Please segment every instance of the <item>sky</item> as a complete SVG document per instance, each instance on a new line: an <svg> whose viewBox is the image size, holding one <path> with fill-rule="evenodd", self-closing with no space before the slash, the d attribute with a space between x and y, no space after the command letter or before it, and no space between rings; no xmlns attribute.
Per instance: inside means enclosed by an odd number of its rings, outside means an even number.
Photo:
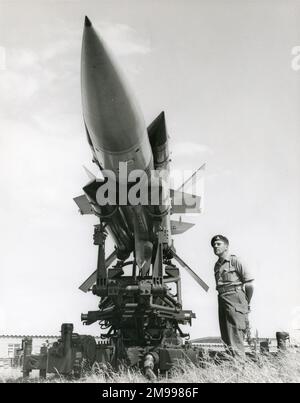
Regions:
<svg viewBox="0 0 300 403"><path fill-rule="evenodd" d="M98 335L98 324L83 328L79 314L97 309L97 297L82 292L77 288L95 268L97 251L92 242L93 226L98 221L93 217L81 216L72 198L82 193L82 188L88 181L83 165L96 172L86 140L82 117L80 87L80 54L84 15L88 15L112 52L139 101L147 125L164 109L171 143L173 169L196 169L206 162L204 214L188 218L197 225L174 240L177 252L211 287L207 294L183 271L182 278L184 308L193 310L197 316L190 331L192 338L218 335L217 304L213 270L216 259L210 247L211 236L221 233L229 237L231 252L241 257L255 276L255 291L250 319L253 330L257 329L261 337L273 337L276 331L300 328L300 271L298 254L300 239L300 186L299 181L300 159L300 70L293 69L293 49L300 44L300 0L222 0L160 0L58 1L0 0L0 184L1 188L0 219L0 334L58 334L62 322L73 322L77 333Z"/></svg>

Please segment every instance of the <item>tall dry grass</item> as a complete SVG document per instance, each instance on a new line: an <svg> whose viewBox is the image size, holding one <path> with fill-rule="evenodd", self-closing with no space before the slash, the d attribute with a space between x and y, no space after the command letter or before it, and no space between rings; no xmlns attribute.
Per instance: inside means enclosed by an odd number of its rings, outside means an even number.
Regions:
<svg viewBox="0 0 300 403"><path fill-rule="evenodd" d="M256 360L252 360L242 361L228 357L225 361L217 361L210 358L203 359L197 366L190 363L181 363L170 371L166 377L159 377L156 382L159 383L299 383L300 379L300 350L292 350L288 352L275 355L259 355ZM106 368L102 368L95 366L92 371L88 371L80 380L68 379L59 375L48 375L46 380L39 379L36 373L32 373L30 378L26 380L22 379L21 370L2 370L0 373L0 382L12 382L67 383L140 383L149 382L140 371L123 368L120 372L115 372Z"/></svg>

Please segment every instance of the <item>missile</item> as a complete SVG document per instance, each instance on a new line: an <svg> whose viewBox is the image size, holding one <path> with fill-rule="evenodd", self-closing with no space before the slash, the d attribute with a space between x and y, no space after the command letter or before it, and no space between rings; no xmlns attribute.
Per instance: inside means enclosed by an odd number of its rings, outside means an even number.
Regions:
<svg viewBox="0 0 300 403"><path fill-rule="evenodd" d="M81 64L81 85L83 116L89 143L92 149L94 157L101 169L105 170L107 176L111 178L111 172L113 172L117 182L123 181L127 184L127 175L131 172L135 170L143 171L145 176L149 177L150 171L154 168L153 161L153 155L144 118L137 102L122 73L100 37L93 27L91 22L86 16L84 27L82 43ZM137 264L146 273L150 268L152 256L152 245L150 241L152 226L145 210L139 206L129 209L125 207L118 207L118 219L114 218L115 224L111 222L109 226L111 234L118 246L118 256L125 256L132 252L134 242ZM134 228L133 237L125 231L121 232L121 228L130 227L130 223ZM119 169L126 164L127 173L124 177ZM119 238L123 233L123 241Z"/></svg>
<svg viewBox="0 0 300 403"><path fill-rule="evenodd" d="M192 227L192 224L170 220L171 213L185 213L188 207L183 205L178 206L172 205L172 196L185 193L170 189L168 184L169 170L169 156L168 139L164 111L147 127L142 113L133 93L113 57L87 17L85 17L81 55L81 87L83 116L88 142L93 154L93 160L107 177L113 179L119 184L123 181L127 188L128 176L131 172L139 170L150 182L145 182L151 193L146 205L127 203L121 203L119 199L111 205L100 205L97 195L98 190L104 189L105 181L96 178L88 172L91 181L83 188L85 194L74 199L82 214L96 214L106 226L114 241L116 249L114 256L122 262L126 261L133 251L135 260L142 276L149 274L151 264L155 265L160 252L159 243L163 245L161 259L168 259L174 255L171 235L181 233ZM158 189L163 196L158 205L153 205L149 200ZM83 285L82 289L86 291L96 278L94 272ZM163 185L153 186L154 177L161 174L164 176ZM176 255L177 260L195 279L197 275ZM198 205L199 200L197 196L185 194ZM121 162L121 167L126 166L127 175L123 176L120 167ZM197 282L203 286L202 279Z"/></svg>
<svg viewBox="0 0 300 403"><path fill-rule="evenodd" d="M97 161L101 167L114 172L119 178L119 162L126 163L128 172L138 169L148 171L153 168L153 161L152 152L143 115L133 94L105 45L93 27L91 21L85 17L82 45L81 62L81 88L83 115L89 142Z"/></svg>

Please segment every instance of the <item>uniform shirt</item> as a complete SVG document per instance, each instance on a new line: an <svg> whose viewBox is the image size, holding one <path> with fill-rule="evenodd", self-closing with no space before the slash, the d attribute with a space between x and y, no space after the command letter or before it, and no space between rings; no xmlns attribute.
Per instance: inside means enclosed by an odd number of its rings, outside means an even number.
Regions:
<svg viewBox="0 0 300 403"><path fill-rule="evenodd" d="M216 286L217 289L224 286L240 286L246 283L255 280L251 274L245 266L235 255L229 255L226 257L218 260L215 265L214 272L215 272Z"/></svg>

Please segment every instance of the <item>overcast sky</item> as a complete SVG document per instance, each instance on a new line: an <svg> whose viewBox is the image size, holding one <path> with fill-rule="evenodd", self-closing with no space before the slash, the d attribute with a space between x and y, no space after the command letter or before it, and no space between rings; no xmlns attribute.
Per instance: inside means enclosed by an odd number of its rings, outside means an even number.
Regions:
<svg viewBox="0 0 300 403"><path fill-rule="evenodd" d="M217 304L213 272L215 259L210 246L210 238L217 233L225 234L230 239L232 252L241 257L253 272L256 280L256 289L252 307L252 326L263 336L273 336L275 331L300 327L300 268L299 263L300 225L300 114L300 72L291 68L291 50L300 43L300 1L181 0L23 1L0 1L0 183L1 187L0 220L0 334L58 334L61 322L73 322L78 333L99 334L98 324L83 329L79 313L97 309L97 297L79 292L78 287L95 268L97 252L91 241L96 218L80 216L72 198L80 194L88 179L81 165L94 169L83 126L80 93L80 51L84 16L88 15L116 57L139 101L148 124L161 112L165 111L172 149L173 169L195 169L206 161L205 211L202 215L192 219L197 225L187 233L176 238L175 243L178 252L211 287L207 295L183 272L183 288L184 308L195 310L197 317L191 330L191 337L218 335Z"/></svg>

